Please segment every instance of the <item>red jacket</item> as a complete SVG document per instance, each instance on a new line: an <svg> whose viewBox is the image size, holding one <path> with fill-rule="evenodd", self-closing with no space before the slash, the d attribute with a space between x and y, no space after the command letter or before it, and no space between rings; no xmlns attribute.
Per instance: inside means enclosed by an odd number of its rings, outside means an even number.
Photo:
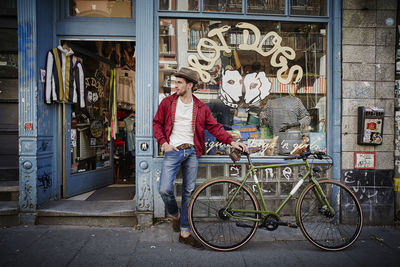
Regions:
<svg viewBox="0 0 400 267"><path fill-rule="evenodd" d="M194 135L194 143L197 156L200 157L205 149L205 128L220 141L226 144L230 144L233 140L232 136L223 129L222 125L218 123L212 115L208 106L203 103L193 95L193 117L192 124ZM177 95L174 94L164 99L163 99L159 106L156 114L153 120L153 134L157 141L161 145L170 141L169 139L173 129L175 117Z"/></svg>

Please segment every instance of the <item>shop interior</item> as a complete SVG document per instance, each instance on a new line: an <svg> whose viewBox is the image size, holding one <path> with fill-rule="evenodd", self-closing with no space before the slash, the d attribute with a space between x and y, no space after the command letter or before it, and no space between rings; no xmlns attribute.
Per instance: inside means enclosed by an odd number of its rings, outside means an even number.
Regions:
<svg viewBox="0 0 400 267"><path fill-rule="evenodd" d="M135 192L135 110L135 42L131 41L64 41L63 45L67 45L74 51L74 55L80 59L84 70L85 92L86 105L82 108L79 104L72 104L71 109L71 175L107 168L113 167L113 185L95 191L88 197L91 198L102 190L98 200L133 200Z"/></svg>
<svg viewBox="0 0 400 267"><path fill-rule="evenodd" d="M195 57L201 66L211 64L209 72L209 81L199 83L193 94L209 106L214 116L234 138L239 138L250 146L268 147L257 156L279 156L297 152L295 148L309 143L312 150L326 151L326 25L322 23L297 23L262 21L254 21L250 23L257 29L257 33L246 28L246 33L238 21L161 18L159 22L159 101L174 92L171 82L171 73L182 66L186 66L189 57ZM245 34L248 45L258 41L264 52L274 50L277 44L292 53L294 58L284 59L287 64L287 69L279 78L277 74L281 67L272 64L272 58L283 58L283 56L265 56L253 49L241 48ZM211 135L206 132L206 155L228 155L230 150L212 148L219 142ZM302 73L300 81L296 81L297 73L292 75L289 82L283 83L278 78L289 79L289 69L295 66L301 67ZM209 38L207 33L228 26L221 36L215 34ZM229 46L230 52L223 50L216 52L217 47L222 47L222 40ZM279 36L279 41L275 40L273 36Z"/></svg>

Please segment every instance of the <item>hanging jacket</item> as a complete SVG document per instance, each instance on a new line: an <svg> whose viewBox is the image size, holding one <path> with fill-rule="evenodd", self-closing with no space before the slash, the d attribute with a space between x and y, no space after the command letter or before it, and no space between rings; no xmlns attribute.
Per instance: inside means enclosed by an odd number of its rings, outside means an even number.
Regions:
<svg viewBox="0 0 400 267"><path fill-rule="evenodd" d="M224 130L221 124L216 121L211 112L208 106L203 103L193 95L193 116L192 125L194 136L194 143L197 156L200 157L205 149L205 128L220 141L225 144L230 144L233 140L232 136ZM169 141L174 126L176 106L178 96L174 94L163 99L159 106L156 114L153 120L153 134L159 144L161 145Z"/></svg>
<svg viewBox="0 0 400 267"><path fill-rule="evenodd" d="M77 57L73 56L73 52L72 49L67 50L61 46L59 46L50 50L47 55L46 66L45 100L46 104L51 104L52 102L73 103L78 103L78 100L81 108L86 107L86 94L83 68L81 62Z"/></svg>

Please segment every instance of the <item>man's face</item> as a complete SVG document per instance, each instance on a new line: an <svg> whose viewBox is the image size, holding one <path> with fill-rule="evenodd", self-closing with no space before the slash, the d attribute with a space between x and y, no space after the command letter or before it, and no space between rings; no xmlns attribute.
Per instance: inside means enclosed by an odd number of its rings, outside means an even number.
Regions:
<svg viewBox="0 0 400 267"><path fill-rule="evenodd" d="M193 83L187 83L185 79L180 77L176 77L174 81L172 81L173 84L176 90L176 94L179 96L184 96L188 94L191 94L192 92Z"/></svg>

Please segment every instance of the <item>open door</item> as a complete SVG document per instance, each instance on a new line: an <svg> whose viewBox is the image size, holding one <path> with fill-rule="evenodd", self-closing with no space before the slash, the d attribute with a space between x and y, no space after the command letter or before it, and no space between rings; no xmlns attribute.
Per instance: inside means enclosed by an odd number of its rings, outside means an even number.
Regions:
<svg viewBox="0 0 400 267"><path fill-rule="evenodd" d="M118 87L116 76L117 70L124 69L128 71L130 66L134 67L134 42L94 41L67 41L65 45L73 50L75 56L81 59L84 74L85 92L85 104L84 108L80 103L66 105L64 111L65 139L64 152L65 158L64 162L63 197L69 197L112 184L114 180L113 159L114 141L118 136L119 129L117 105ZM134 111L134 98L135 90L134 83L132 89L127 91L133 94L133 102L131 107L127 102L124 107L132 112Z"/></svg>

